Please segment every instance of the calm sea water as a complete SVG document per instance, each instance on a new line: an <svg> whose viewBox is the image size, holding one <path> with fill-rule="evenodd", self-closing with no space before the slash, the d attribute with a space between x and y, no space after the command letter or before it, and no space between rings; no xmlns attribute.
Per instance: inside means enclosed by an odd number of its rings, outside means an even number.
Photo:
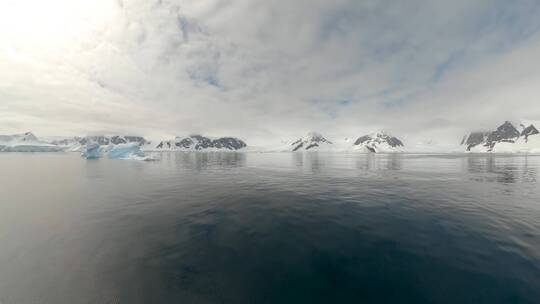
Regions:
<svg viewBox="0 0 540 304"><path fill-rule="evenodd" d="M540 156L457 155L451 156L334 154L328 153L291 154L191 153L163 153L159 162L120 161L106 159L87 161L74 154L0 154L0 303L24 303L540 303Z"/></svg>

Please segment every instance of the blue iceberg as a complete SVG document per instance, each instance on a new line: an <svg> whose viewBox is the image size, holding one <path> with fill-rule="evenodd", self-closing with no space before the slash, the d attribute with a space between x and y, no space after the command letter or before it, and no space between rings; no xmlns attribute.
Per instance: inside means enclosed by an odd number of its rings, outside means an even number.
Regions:
<svg viewBox="0 0 540 304"><path fill-rule="evenodd" d="M82 157L88 159L97 159L101 157L100 150L100 145L94 142L90 142L86 144L86 145L83 149L82 153L81 154Z"/></svg>
<svg viewBox="0 0 540 304"><path fill-rule="evenodd" d="M147 160L155 160L151 157L146 156L144 152L140 150L139 143L134 142L132 143L120 144L108 147L107 155L109 159L122 159Z"/></svg>

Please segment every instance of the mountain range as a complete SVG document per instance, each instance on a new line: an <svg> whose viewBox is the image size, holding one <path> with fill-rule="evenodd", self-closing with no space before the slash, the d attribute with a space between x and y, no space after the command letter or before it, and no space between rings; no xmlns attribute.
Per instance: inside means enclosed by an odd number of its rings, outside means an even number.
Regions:
<svg viewBox="0 0 540 304"><path fill-rule="evenodd" d="M61 151L80 152L86 144L91 143L106 146L135 143L144 151L236 151L259 152L272 152L333 151L353 151L371 153L413 152L440 153L468 152L473 153L540 153L540 133L534 125L525 126L521 123L519 131L511 122L507 121L494 130L490 131L476 131L468 134L462 138L460 148L439 146L433 141L427 141L419 145L407 145L400 139L384 132L378 132L360 136L355 140L331 140L317 132L311 132L300 138L280 146L260 147L249 146L245 141L235 137L209 137L201 135L178 136L172 139L162 140L149 140L141 136L100 135L54 139L48 141L40 139L30 132L12 135L0 135L0 152L57 152Z"/></svg>
<svg viewBox="0 0 540 304"><path fill-rule="evenodd" d="M146 142L143 146L143 150L150 151L188 151L231 150L239 150L247 147L247 144L243 141L237 138L231 137L211 138L200 135L191 135L187 137L177 137L171 140L160 141L156 143L150 142Z"/></svg>
<svg viewBox="0 0 540 304"><path fill-rule="evenodd" d="M539 134L538 129L532 124L526 127L521 125L522 130L520 132L511 122L506 121L495 130L489 131L472 132L464 137L461 142L461 145L464 146L466 151L473 152L499 152L503 153L508 152L540 152L540 136L534 136Z"/></svg>

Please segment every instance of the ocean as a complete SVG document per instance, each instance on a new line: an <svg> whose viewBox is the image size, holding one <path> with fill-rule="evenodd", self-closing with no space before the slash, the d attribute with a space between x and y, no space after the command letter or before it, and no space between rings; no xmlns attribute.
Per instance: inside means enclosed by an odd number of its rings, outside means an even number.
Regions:
<svg viewBox="0 0 540 304"><path fill-rule="evenodd" d="M0 153L0 303L340 303L540 303L540 156L451 154L441 155L335 153L231 153L157 153L161 161L150 162L100 159L88 161L73 153Z"/></svg>

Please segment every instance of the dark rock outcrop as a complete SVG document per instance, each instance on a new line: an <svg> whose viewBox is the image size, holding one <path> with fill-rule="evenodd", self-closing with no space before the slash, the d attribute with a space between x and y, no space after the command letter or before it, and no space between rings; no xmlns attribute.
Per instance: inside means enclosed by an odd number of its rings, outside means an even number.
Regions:
<svg viewBox="0 0 540 304"><path fill-rule="evenodd" d="M464 137L461 143L462 145L466 145L468 151L473 147L480 144L484 143L487 139L490 133L491 132L473 132L469 135Z"/></svg>
<svg viewBox="0 0 540 304"><path fill-rule="evenodd" d="M176 139L169 141L162 141L155 147L156 149L179 150L195 150L199 151L211 149L215 149L238 150L247 147L247 144L243 141L237 138L231 137L225 137L214 139L209 138L201 135L193 135L183 138L178 136Z"/></svg>
<svg viewBox="0 0 540 304"><path fill-rule="evenodd" d="M535 135L540 133L536 128L535 126L531 124L527 127L523 129L520 135L524 137L526 141L530 135Z"/></svg>
<svg viewBox="0 0 540 304"><path fill-rule="evenodd" d="M494 131L490 133L487 139L487 143L491 149L492 149L495 144L499 142L514 142L516 138L520 136L520 132L508 121L500 126Z"/></svg>

